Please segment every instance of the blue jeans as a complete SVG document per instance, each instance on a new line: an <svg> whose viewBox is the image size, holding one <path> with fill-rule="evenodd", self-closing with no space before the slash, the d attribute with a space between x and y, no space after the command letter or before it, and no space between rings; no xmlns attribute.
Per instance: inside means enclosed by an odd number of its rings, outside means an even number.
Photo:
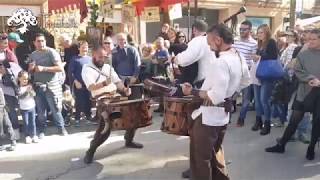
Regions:
<svg viewBox="0 0 320 180"><path fill-rule="evenodd" d="M247 87L242 90L242 106L241 106L239 118L244 120L246 117L246 116L248 109L251 99L251 91L252 87L251 85Z"/></svg>
<svg viewBox="0 0 320 180"><path fill-rule="evenodd" d="M254 96L255 106L256 116L261 117L263 114L262 110L262 106L260 98L261 86L254 84L253 84Z"/></svg>
<svg viewBox="0 0 320 180"><path fill-rule="evenodd" d="M21 110L21 113L24 123L25 136L35 137L34 136L36 135L36 131L35 116L36 112L35 108L33 108L29 110Z"/></svg>
<svg viewBox="0 0 320 180"><path fill-rule="evenodd" d="M274 85L274 81L264 80L262 81L261 82L261 87L260 98L263 110L264 123L265 122L270 122L272 110L271 112L271 98L272 92Z"/></svg>
<svg viewBox="0 0 320 180"><path fill-rule="evenodd" d="M57 101L54 97L53 93L49 91L46 91L41 88L36 88L36 98L35 96L37 115L37 122L39 133L43 133L45 132L46 124L47 117L46 116L47 105L48 105L50 110L52 113L53 119L56 126L60 129L64 128L64 120L62 115L61 110L58 106L57 108L56 101Z"/></svg>
<svg viewBox="0 0 320 180"><path fill-rule="evenodd" d="M5 98L6 104L8 108L8 112L9 118L11 122L13 129L17 129L19 128L19 124L18 119L17 110L19 107L17 98L13 96L5 95L4 94Z"/></svg>
<svg viewBox="0 0 320 180"><path fill-rule="evenodd" d="M81 114L81 112L85 113L86 117L89 118L88 121L91 117L91 107L90 92L86 89L78 89L74 88L75 102L75 110L76 108L75 117L76 120L80 120Z"/></svg>
<svg viewBox="0 0 320 180"><path fill-rule="evenodd" d="M272 107L272 114L273 118L275 118L279 117L280 121L283 123L287 121L287 105L285 104L273 104Z"/></svg>

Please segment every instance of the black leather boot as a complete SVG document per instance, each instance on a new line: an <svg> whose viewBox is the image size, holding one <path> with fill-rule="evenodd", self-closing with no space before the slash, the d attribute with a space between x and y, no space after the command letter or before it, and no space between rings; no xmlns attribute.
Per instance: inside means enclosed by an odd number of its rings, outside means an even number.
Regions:
<svg viewBox="0 0 320 180"><path fill-rule="evenodd" d="M266 121L265 120L264 125L261 131L260 130L260 135L266 135L270 133L271 126L270 121Z"/></svg>
<svg viewBox="0 0 320 180"><path fill-rule="evenodd" d="M89 150L88 150L85 155L84 160L83 158L84 162L84 163L89 164L91 164L93 162L94 152L93 152Z"/></svg>
<svg viewBox="0 0 320 180"><path fill-rule="evenodd" d="M187 179L191 177L191 169L190 168L188 169L183 172L182 173L182 178Z"/></svg>
<svg viewBox="0 0 320 180"><path fill-rule="evenodd" d="M260 116L256 116L256 121L253 127L252 126L252 131L259 131L257 130L262 129L262 123L263 125L262 120Z"/></svg>
<svg viewBox="0 0 320 180"><path fill-rule="evenodd" d="M277 153L284 153L285 151L285 146L278 143L276 145L265 149L266 152Z"/></svg>
<svg viewBox="0 0 320 180"><path fill-rule="evenodd" d="M306 155L306 159L309 160L314 160L315 156L314 147L308 146L307 152Z"/></svg>

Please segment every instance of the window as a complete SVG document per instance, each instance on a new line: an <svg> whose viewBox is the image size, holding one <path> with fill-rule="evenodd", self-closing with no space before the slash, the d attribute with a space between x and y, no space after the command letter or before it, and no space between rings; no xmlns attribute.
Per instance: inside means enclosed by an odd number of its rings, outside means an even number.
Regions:
<svg viewBox="0 0 320 180"><path fill-rule="evenodd" d="M249 16L245 18L250 21L251 21L252 25L252 29L255 34L256 32L258 27L263 24L267 24L272 30L272 21L271 17L259 17Z"/></svg>
<svg viewBox="0 0 320 180"><path fill-rule="evenodd" d="M7 23L7 19L10 17L4 16L0 16L0 32L7 32L8 28Z"/></svg>

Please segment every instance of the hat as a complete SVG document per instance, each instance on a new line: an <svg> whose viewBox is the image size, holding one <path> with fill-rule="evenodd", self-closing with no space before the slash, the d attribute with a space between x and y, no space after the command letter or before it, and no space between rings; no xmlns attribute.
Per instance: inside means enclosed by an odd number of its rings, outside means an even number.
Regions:
<svg viewBox="0 0 320 180"><path fill-rule="evenodd" d="M18 43L23 43L24 42L20 37L20 35L14 32L10 32L12 33L9 33L8 38L8 40L17 42Z"/></svg>

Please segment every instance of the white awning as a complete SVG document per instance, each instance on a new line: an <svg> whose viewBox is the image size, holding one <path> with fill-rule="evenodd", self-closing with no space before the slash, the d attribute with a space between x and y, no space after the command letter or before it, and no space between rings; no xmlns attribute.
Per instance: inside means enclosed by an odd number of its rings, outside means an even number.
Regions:
<svg viewBox="0 0 320 180"><path fill-rule="evenodd" d="M320 16L318 16L314 17L305 19L301 19L297 20L296 24L300 25L301 26L307 26L320 22Z"/></svg>

